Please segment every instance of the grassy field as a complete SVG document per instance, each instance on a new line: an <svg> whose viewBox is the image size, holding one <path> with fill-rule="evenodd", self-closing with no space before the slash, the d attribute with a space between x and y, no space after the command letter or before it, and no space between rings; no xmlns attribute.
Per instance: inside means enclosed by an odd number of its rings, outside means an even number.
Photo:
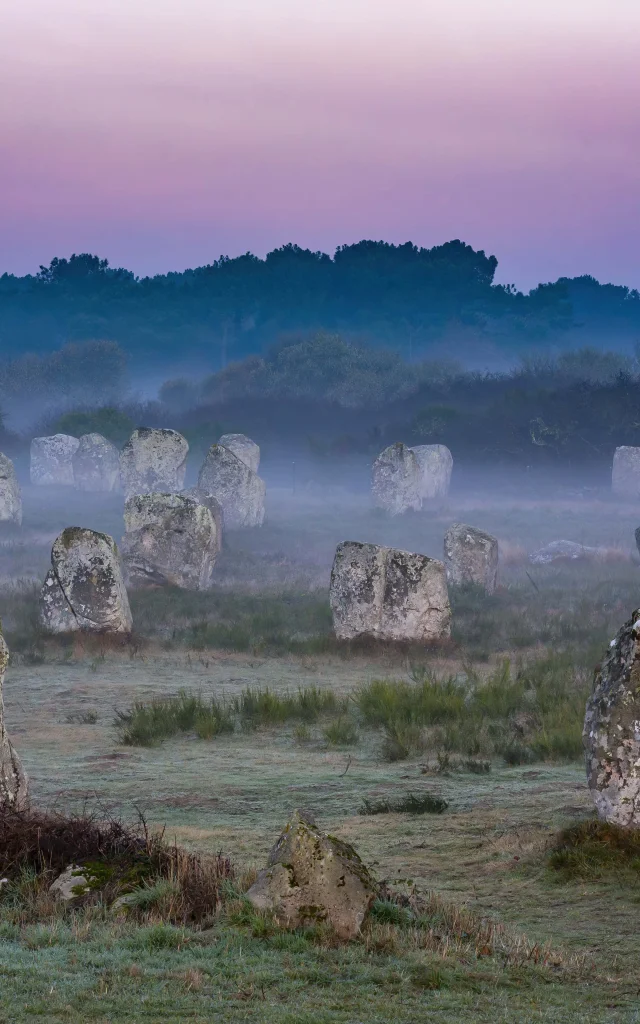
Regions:
<svg viewBox="0 0 640 1024"><path fill-rule="evenodd" d="M124 645L95 639L52 643L38 631L35 582L44 576L51 539L64 525L84 525L122 535L120 500L82 502L72 492L25 492L25 528L0 548L0 613L13 657L4 689L9 729L30 775L36 804L74 812L86 805L133 820L138 811L189 851L230 856L237 874L220 911L204 930L172 923L156 907L134 923L97 906L66 913L51 906L35 880L25 877L0 892L0 1021L252 1021L261 1022L496 1021L640 1022L637 916L640 899L640 860L634 851L590 856L553 853L562 832L594 818L580 755L580 723L594 667L611 637L640 601L639 571L631 549L640 511L599 495L455 496L447 508L389 521L369 509L366 499L339 491L290 493L273 488L264 529L229 535L210 594L151 591L132 594L136 636ZM491 530L501 540L501 586L490 599L472 591L453 593L454 626L452 644L433 650L335 642L332 636L326 589L334 546L342 539L374 540L439 556L445 529L454 519ZM354 843L365 861L399 898L378 903L359 940L342 946L323 928L285 932L247 906L242 891L296 806L311 807L322 827ZM602 562L543 568L527 565L526 552L559 537L608 547Z"/></svg>

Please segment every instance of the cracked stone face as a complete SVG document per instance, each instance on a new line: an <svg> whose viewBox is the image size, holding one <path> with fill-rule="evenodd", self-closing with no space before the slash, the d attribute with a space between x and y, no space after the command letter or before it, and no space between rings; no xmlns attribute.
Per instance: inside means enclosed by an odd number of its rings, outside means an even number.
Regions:
<svg viewBox="0 0 640 1024"><path fill-rule="evenodd" d="M45 578L40 597L40 616L44 628L53 633L84 631L99 633L131 633L132 619L118 549L112 538L105 534L77 527L69 527L62 532L53 544L51 556L52 567Z"/></svg>
<svg viewBox="0 0 640 1024"><path fill-rule="evenodd" d="M124 517L126 533L122 540L121 547L127 583L132 586L173 584L184 589L203 590L210 586L214 567L220 545L217 526L209 507L202 502L184 494L151 493L131 496L125 503Z"/></svg>
<svg viewBox="0 0 640 1024"><path fill-rule="evenodd" d="M496 587L498 563L498 542L496 538L476 528L457 523L452 525L446 532L444 540L444 560L448 582L453 585L473 584L482 588L488 593L493 593Z"/></svg>
<svg viewBox="0 0 640 1024"><path fill-rule="evenodd" d="M4 720L3 686L4 678L9 659L9 651L4 638L0 632L0 808L9 808L15 810L23 810L28 807L29 801L28 780L18 756L7 733Z"/></svg>
<svg viewBox="0 0 640 1024"><path fill-rule="evenodd" d="M623 498L640 498L640 447L626 446L621 446L615 449L612 470L612 489L614 493Z"/></svg>
<svg viewBox="0 0 640 1024"><path fill-rule="evenodd" d="M0 453L0 522L11 523L19 526L22 522L22 501L21 492L16 475L13 463L6 455Z"/></svg>
<svg viewBox="0 0 640 1024"><path fill-rule="evenodd" d="M628 827L640 827L640 609L637 609L611 642L608 652L595 675L593 692L587 703L583 735L588 785L600 818L608 822Z"/></svg>
<svg viewBox="0 0 640 1024"><path fill-rule="evenodd" d="M341 640L366 635L389 641L431 642L450 638L451 614L444 564L422 555L375 545L356 542L343 542L337 548L331 572L330 598L335 634Z"/></svg>
<svg viewBox="0 0 640 1024"><path fill-rule="evenodd" d="M250 468L254 473L258 472L260 461L260 449L258 445L245 435L241 434L226 434L219 438L218 444L228 449Z"/></svg>
<svg viewBox="0 0 640 1024"><path fill-rule="evenodd" d="M189 447L185 438L176 431L168 429L139 428L135 430L120 454L120 470L121 484L126 497L136 494L156 492L180 492L184 486L186 463Z"/></svg>
<svg viewBox="0 0 640 1024"><path fill-rule="evenodd" d="M412 450L400 442L383 450L373 464L372 475L372 494L375 505L393 516L401 514L411 509L419 510L421 506L422 473L418 459Z"/></svg>
<svg viewBox="0 0 640 1024"><path fill-rule="evenodd" d="M120 453L116 446L98 433L89 433L80 438L79 445L72 458L75 489L88 492L110 492L116 490L119 486L120 470Z"/></svg>
<svg viewBox="0 0 640 1024"><path fill-rule="evenodd" d="M319 830L311 815L298 809L293 815L270 853L267 864L247 893L247 897L256 908L272 910L283 923L290 927L328 920L340 938L347 940L356 937L377 893L377 884L352 846Z"/></svg>
<svg viewBox="0 0 640 1024"><path fill-rule="evenodd" d="M445 445L416 445L410 449L417 458L420 470L420 495L423 500L430 500L448 496L453 466L453 458L450 451Z"/></svg>
<svg viewBox="0 0 640 1024"><path fill-rule="evenodd" d="M220 444L211 446L199 474L198 483L199 490L214 497L222 508L225 529L233 529L260 526L264 523L266 486L263 480L247 465L229 449Z"/></svg>
<svg viewBox="0 0 640 1024"><path fill-rule="evenodd" d="M60 434L50 436L33 438L31 442L30 453L30 475L31 483L35 485L56 485L73 486L74 480L72 459L80 443L78 439L69 435Z"/></svg>

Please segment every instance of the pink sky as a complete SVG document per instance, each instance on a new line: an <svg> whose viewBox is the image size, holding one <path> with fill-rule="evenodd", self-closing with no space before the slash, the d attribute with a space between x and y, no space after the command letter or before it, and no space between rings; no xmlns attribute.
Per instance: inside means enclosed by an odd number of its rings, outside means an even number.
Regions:
<svg viewBox="0 0 640 1024"><path fill-rule="evenodd" d="M332 252L336 245L365 237L432 245L458 237L499 257L499 278L525 287L566 274L590 274L640 287L640 3L636 0L424 0L108 0L4 0L0 54L0 272L30 273L54 256L89 250L142 274L181 269L249 250L261 254L287 241Z"/></svg>

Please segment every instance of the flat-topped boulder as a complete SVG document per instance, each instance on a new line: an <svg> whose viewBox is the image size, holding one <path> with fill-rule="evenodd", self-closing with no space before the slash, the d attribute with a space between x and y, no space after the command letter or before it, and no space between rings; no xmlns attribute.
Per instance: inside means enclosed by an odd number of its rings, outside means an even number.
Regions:
<svg viewBox="0 0 640 1024"><path fill-rule="evenodd" d="M465 524L455 523L447 530L444 540L444 562L449 583L458 586L471 584L482 588L488 593L493 593L496 586L498 563L498 542L496 538L485 532Z"/></svg>
<svg viewBox="0 0 640 1024"><path fill-rule="evenodd" d="M607 654L595 675L593 690L586 707L583 737L588 785L599 816L604 821L631 828L640 828L640 609L636 609L611 642Z"/></svg>
<svg viewBox="0 0 640 1024"><path fill-rule="evenodd" d="M615 449L612 470L612 492L622 498L634 499L640 498L640 447L628 446L620 446Z"/></svg>
<svg viewBox="0 0 640 1024"><path fill-rule="evenodd" d="M444 563L423 555L371 544L348 541L338 545L331 573L330 598L335 634L340 639L351 639L361 636L369 636L383 640L428 643L449 638L451 630L451 614Z"/></svg>
<svg viewBox="0 0 640 1024"><path fill-rule="evenodd" d="M237 434L229 433L220 437L218 443L232 452L255 473L258 472L260 461L260 449L258 445L244 434Z"/></svg>
<svg viewBox="0 0 640 1024"><path fill-rule="evenodd" d="M173 585L184 589L203 590L210 586L213 570L220 545L216 523L208 505L184 494L156 493L130 496L125 503L124 516L126 533L122 539L121 546L127 584L132 587L139 586Z"/></svg>
<svg viewBox="0 0 640 1024"><path fill-rule="evenodd" d="M72 459L80 444L79 439L70 435L59 433L51 436L37 437L32 439L30 449L30 480L33 485L74 486L74 476Z"/></svg>
<svg viewBox="0 0 640 1024"><path fill-rule="evenodd" d="M120 454L120 472L121 484L126 497L131 495L155 492L180 492L184 486L186 471L186 463L189 447L185 438L175 430L160 428L143 428L135 430Z"/></svg>
<svg viewBox="0 0 640 1024"><path fill-rule="evenodd" d="M43 627L51 633L64 633L80 631L98 633L131 633L132 618L124 582L119 552L113 539L109 535L78 527L69 527L60 534L52 546L51 559L52 567L45 578L40 597L40 616Z"/></svg>
<svg viewBox="0 0 640 1024"><path fill-rule="evenodd" d="M402 443L396 443L383 450L374 462L372 472L372 494L375 505L393 516L401 514L409 510L419 510L421 506L422 473L418 459L413 451Z"/></svg>
<svg viewBox="0 0 640 1024"><path fill-rule="evenodd" d="M415 446L410 449L418 460L420 471L420 496L423 501L441 498L448 496L453 466L453 458L449 449L445 445L436 444Z"/></svg>
<svg viewBox="0 0 640 1024"><path fill-rule="evenodd" d="M6 729L4 713L3 688L4 678L9 659L9 651L3 636L0 630L0 809L21 811L27 809L29 804L29 790L28 779Z"/></svg>
<svg viewBox="0 0 640 1024"><path fill-rule="evenodd" d="M574 561L578 560L593 561L601 560L607 556L608 549L604 548L584 545L577 542L561 539L549 543L529 554L529 563L536 565L547 565L556 562Z"/></svg>
<svg viewBox="0 0 640 1024"><path fill-rule="evenodd" d="M211 446L199 474L198 483L199 490L214 497L222 508L225 529L232 529L261 526L264 522L266 486L262 479L229 449L219 443Z"/></svg>
<svg viewBox="0 0 640 1024"><path fill-rule="evenodd" d="M76 489L88 492L110 492L119 488L120 480L120 452L114 444L98 433L91 433L80 436L79 445L72 458L74 481Z"/></svg>
<svg viewBox="0 0 640 1024"><path fill-rule="evenodd" d="M0 523L13 524L19 527L22 523L22 496L12 460L0 452Z"/></svg>

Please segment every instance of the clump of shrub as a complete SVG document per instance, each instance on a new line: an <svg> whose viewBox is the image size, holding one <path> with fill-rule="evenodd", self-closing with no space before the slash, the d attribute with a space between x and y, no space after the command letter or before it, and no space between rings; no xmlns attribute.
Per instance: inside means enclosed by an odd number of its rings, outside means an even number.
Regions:
<svg viewBox="0 0 640 1024"><path fill-rule="evenodd" d="M234 719L230 710L212 696L206 701L201 695L180 691L179 695L153 699L149 702L136 701L128 711L116 711L116 725L121 743L133 746L152 746L179 733L195 732L200 738L208 739L221 734L233 732L235 727Z"/></svg>
<svg viewBox="0 0 640 1024"><path fill-rule="evenodd" d="M445 811L449 805L446 799L437 794L426 792L417 796L410 793L396 800L379 799L375 800L364 799L359 811L360 815L373 815L393 813L408 813L412 814L441 813Z"/></svg>
<svg viewBox="0 0 640 1024"><path fill-rule="evenodd" d="M308 723L314 723L321 715L342 715L346 709L346 700L338 698L333 691L313 686L299 688L296 693L279 694L267 688L262 689L246 688L233 702L233 710L244 723L252 725L275 725L296 719Z"/></svg>
<svg viewBox="0 0 640 1024"><path fill-rule="evenodd" d="M328 725L323 731L323 736L328 745L334 747L343 747L356 745L359 741L359 734L356 726L350 719L341 717Z"/></svg>
<svg viewBox="0 0 640 1024"><path fill-rule="evenodd" d="M550 868L564 881L579 879L592 879L621 874L640 883L640 831L592 819L584 821L565 829L558 834L551 848L548 861Z"/></svg>

